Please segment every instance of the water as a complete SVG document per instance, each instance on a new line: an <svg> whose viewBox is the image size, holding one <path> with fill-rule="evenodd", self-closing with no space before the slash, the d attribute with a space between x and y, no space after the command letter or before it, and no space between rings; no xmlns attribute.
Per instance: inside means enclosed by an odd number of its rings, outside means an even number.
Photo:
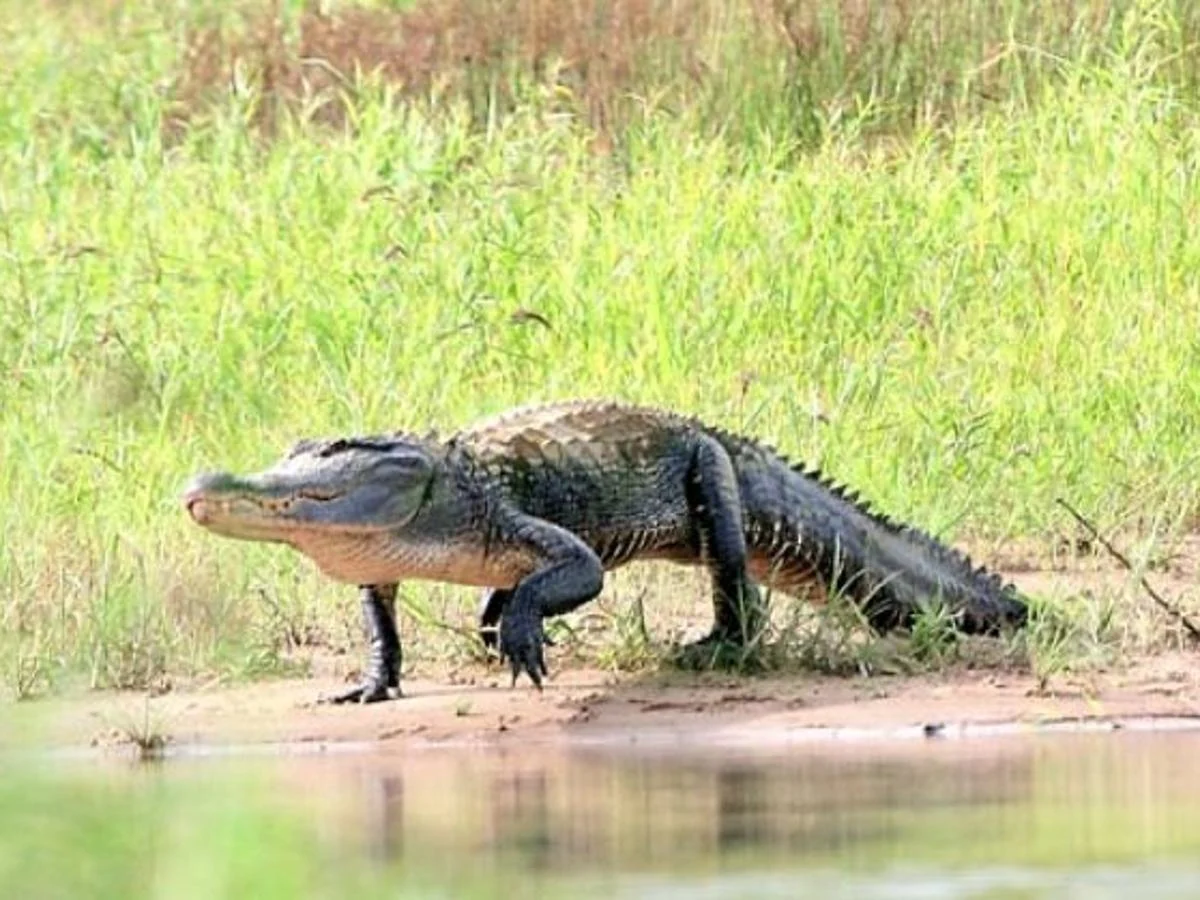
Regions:
<svg viewBox="0 0 1200 900"><path fill-rule="evenodd" d="M1200 896L1200 733L1178 732L943 740L837 742L756 750L707 747L700 732L685 747L615 742L579 748L510 745L503 750L433 749L392 753L178 759L156 764L47 763L0 780L0 883L2 896L375 896L766 897L1119 897L1135 890L1140 898Z"/></svg>

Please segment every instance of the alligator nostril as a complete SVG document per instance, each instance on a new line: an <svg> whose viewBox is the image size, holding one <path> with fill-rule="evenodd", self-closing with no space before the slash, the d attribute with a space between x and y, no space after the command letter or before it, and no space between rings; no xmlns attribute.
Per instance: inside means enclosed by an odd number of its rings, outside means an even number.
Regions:
<svg viewBox="0 0 1200 900"><path fill-rule="evenodd" d="M196 494L185 497L185 504L188 511L191 516L196 522L201 523L205 522L208 518L209 506L201 495Z"/></svg>

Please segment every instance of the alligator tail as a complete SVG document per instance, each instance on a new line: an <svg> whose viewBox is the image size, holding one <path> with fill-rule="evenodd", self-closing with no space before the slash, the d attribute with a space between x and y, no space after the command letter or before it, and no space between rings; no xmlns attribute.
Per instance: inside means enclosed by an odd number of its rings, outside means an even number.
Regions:
<svg viewBox="0 0 1200 900"><path fill-rule="evenodd" d="M729 435L721 435L735 459L743 499L750 554L791 576L781 582L800 583L806 575L856 601L871 625L881 632L910 625L919 612L940 599L964 633L992 634L1026 625L1029 601L999 575L973 563L970 557L915 527L897 522L875 511L855 493L825 477L818 469L793 464L773 449Z"/></svg>

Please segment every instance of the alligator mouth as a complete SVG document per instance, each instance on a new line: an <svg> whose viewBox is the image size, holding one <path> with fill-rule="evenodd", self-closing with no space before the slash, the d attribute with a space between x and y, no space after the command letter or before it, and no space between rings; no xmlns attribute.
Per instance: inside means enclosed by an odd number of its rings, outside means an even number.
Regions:
<svg viewBox="0 0 1200 900"><path fill-rule="evenodd" d="M273 500L263 500L235 491L228 490L224 482L215 487L210 483L215 480L229 481L228 477L209 476L186 488L182 494L181 501L191 519L199 525L209 527L233 521L243 522L281 519L291 503L289 499Z"/></svg>
<svg viewBox="0 0 1200 900"><path fill-rule="evenodd" d="M242 496L214 496L200 488L183 494L182 503L195 524L220 534L240 538L289 542L291 538L307 532L329 533L372 533L388 527L366 524L310 521L290 518L285 512L291 501L262 501Z"/></svg>
<svg viewBox="0 0 1200 900"><path fill-rule="evenodd" d="M206 495L201 491L185 493L182 501L192 521L200 527L218 534L241 539L288 542L289 532L302 530L303 526L266 516L258 504L248 505L244 498L225 498Z"/></svg>

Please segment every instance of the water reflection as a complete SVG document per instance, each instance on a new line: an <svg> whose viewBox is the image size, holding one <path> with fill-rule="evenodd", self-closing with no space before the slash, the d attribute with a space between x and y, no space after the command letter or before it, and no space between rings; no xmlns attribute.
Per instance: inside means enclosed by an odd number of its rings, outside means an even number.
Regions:
<svg viewBox="0 0 1200 900"><path fill-rule="evenodd" d="M190 898L229 896L401 898L582 897L1116 897L1135 889L1140 897L1195 896L1200 879L1200 784L1194 776L1200 734L1172 734L831 745L752 755L705 750L700 740L672 749L551 750L514 741L505 750L483 753L439 748L386 755L179 759L152 766L50 763L0 780L0 897L143 896Z"/></svg>
<svg viewBox="0 0 1200 900"><path fill-rule="evenodd" d="M1199 787L1193 773L1200 735L1132 735L1004 741L980 745L929 742L888 749L861 747L738 757L672 752L651 755L511 749L493 754L434 751L358 760L294 761L292 775L300 774L316 803L340 805L375 858L419 866L453 858L455 866L516 867L532 873L704 873L750 868L763 871L832 864L854 867L925 863L941 865L1084 863L1195 853L1200 847Z"/></svg>

